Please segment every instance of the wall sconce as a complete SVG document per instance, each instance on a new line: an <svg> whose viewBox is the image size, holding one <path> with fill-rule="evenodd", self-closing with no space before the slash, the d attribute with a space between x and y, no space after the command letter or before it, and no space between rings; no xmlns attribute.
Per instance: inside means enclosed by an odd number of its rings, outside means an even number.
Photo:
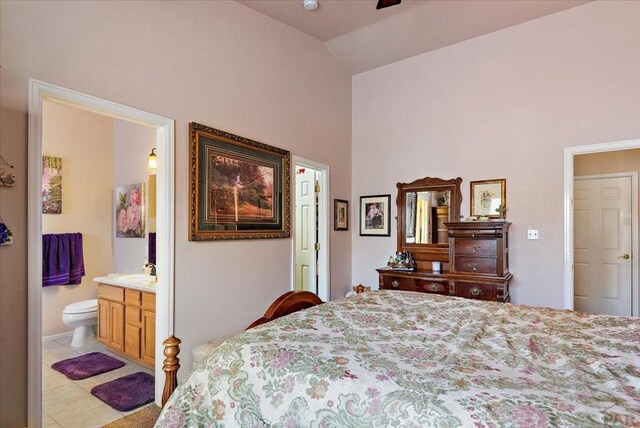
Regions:
<svg viewBox="0 0 640 428"><path fill-rule="evenodd" d="M148 157L148 168L151 169L156 169L157 167L157 161L156 148L153 148L150 155Z"/></svg>

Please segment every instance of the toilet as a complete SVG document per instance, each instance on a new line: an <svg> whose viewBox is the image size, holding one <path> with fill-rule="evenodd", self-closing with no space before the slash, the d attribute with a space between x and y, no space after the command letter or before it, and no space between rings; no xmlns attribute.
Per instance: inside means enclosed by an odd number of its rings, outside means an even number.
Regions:
<svg viewBox="0 0 640 428"><path fill-rule="evenodd" d="M96 340L95 331L95 327L97 324L98 306L97 299L91 299L69 304L64 308L62 316L62 321L68 326L74 329L71 346L79 348L93 344Z"/></svg>

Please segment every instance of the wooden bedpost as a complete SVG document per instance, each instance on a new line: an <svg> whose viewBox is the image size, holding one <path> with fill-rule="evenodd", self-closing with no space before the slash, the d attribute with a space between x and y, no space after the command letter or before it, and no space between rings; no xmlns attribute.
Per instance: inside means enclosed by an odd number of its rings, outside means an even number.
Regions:
<svg viewBox="0 0 640 428"><path fill-rule="evenodd" d="M179 346L182 341L174 336L171 336L163 342L164 348L163 354L166 357L163 364L163 371L166 373L161 405L162 404L163 407L177 386L177 372L180 367L178 355L180 352Z"/></svg>

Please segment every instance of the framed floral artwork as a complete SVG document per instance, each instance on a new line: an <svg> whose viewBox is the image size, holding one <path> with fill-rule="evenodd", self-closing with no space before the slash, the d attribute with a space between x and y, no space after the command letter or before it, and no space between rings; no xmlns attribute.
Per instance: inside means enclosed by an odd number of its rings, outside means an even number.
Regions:
<svg viewBox="0 0 640 428"><path fill-rule="evenodd" d="M190 123L191 144L190 149L191 171L191 221L189 239L193 241L277 238L290 237L290 153L285 150L223 131L195 123Z"/></svg>
<svg viewBox="0 0 640 428"><path fill-rule="evenodd" d="M145 237L145 206L144 183L133 184L115 187L115 223L116 237L123 238L140 238Z"/></svg>
<svg viewBox="0 0 640 428"><path fill-rule="evenodd" d="M360 196L360 236L390 236L390 207L391 195L375 195L371 196Z"/></svg>
<svg viewBox="0 0 640 428"><path fill-rule="evenodd" d="M506 208L506 179L493 179L491 180L474 181L470 182L471 193L470 210L471 217L481 218L484 217L491 219L500 218L505 218Z"/></svg>

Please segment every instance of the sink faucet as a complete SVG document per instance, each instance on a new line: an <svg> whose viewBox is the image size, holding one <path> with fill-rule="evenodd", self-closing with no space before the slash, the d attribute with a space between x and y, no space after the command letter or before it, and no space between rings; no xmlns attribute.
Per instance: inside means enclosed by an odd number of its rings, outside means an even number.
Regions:
<svg viewBox="0 0 640 428"><path fill-rule="evenodd" d="M144 265L145 271L146 273L148 268L149 272L148 274L152 276L156 276L156 266L152 263L147 263Z"/></svg>

